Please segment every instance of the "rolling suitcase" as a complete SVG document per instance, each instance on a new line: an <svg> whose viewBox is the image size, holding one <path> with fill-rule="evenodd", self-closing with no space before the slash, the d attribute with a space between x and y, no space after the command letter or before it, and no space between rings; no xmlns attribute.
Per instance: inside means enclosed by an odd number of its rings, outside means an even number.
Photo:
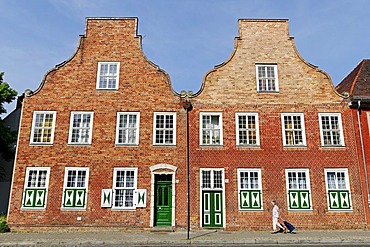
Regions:
<svg viewBox="0 0 370 247"><path fill-rule="evenodd" d="M284 224L289 231L289 233L293 233L293 231L295 228L292 224L285 220L284 221L283 220Z"/></svg>

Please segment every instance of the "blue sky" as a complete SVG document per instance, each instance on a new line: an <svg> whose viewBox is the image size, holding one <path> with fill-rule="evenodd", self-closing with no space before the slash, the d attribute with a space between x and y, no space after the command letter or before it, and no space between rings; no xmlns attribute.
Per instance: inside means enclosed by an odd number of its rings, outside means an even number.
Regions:
<svg viewBox="0 0 370 247"><path fill-rule="evenodd" d="M234 39L237 35L237 20L242 18L289 19L290 35L295 38L296 47L303 58L328 73L336 86L363 58L370 58L370 1L365 0L205 0L6 0L0 0L0 13L1 34L0 43L0 71L5 72L4 80L21 95L27 88L34 90L38 88L46 72L58 64L70 58L76 49L79 37L84 31L86 17L139 17L139 33L143 38L143 51L150 60L169 73L173 87L178 93L183 89L196 92L200 89L203 77L206 72L227 59L233 50ZM14 109L15 103L6 106L8 113Z"/></svg>

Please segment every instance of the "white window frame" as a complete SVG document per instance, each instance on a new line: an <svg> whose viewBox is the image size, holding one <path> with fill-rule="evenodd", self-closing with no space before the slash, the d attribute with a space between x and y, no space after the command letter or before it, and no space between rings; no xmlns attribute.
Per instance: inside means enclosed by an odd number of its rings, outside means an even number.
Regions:
<svg viewBox="0 0 370 247"><path fill-rule="evenodd" d="M304 118L304 114L302 113L281 113L282 134L283 140L283 146L288 147L305 147L306 145L305 123ZM302 143L295 144L296 140L296 135L294 134L296 131L300 131L302 136ZM294 123L293 118L295 117L300 117L301 122L300 120L301 129L299 129L294 126ZM293 144L289 144L287 143L286 132L288 131L292 133ZM287 129L285 127L285 117L289 117L292 122L292 124L291 128Z"/></svg>
<svg viewBox="0 0 370 247"><path fill-rule="evenodd" d="M61 208L64 210L86 210L88 192L89 174L89 167L65 167L64 179L63 188L62 204ZM85 189L84 200L84 206L82 207L65 207L64 205L65 201L65 194L67 189ZM69 183L68 176L68 172L71 171L76 171L76 178L75 183L76 181L76 186L68 186L68 181ZM78 173L81 171L86 171L85 175L84 186L77 186L78 182Z"/></svg>
<svg viewBox="0 0 370 247"><path fill-rule="evenodd" d="M288 210L295 211L303 211L312 210L312 193L310 183L310 176L309 169L305 169L304 168L300 169L285 169L286 184L287 198L288 206ZM289 204L290 200L289 195L290 197L290 190L301 191L303 191L308 190L309 202L308 200L309 206L309 208L291 208ZM295 188L290 188L289 173L296 173L296 183L297 187ZM306 183L305 184L306 188L300 188L300 183L298 173L304 173L305 175L305 179Z"/></svg>
<svg viewBox="0 0 370 247"><path fill-rule="evenodd" d="M25 179L24 184L22 201L22 205L21 209L24 210L43 210L46 208L48 195L48 189L50 173L50 167L27 167L26 170ZM33 189L37 190L38 189L45 190L44 195L44 200L45 202L43 206L39 207L35 206L33 207L25 206L26 196L26 191L29 189ZM36 171L37 181L36 179L36 184L29 185L29 180L30 172L32 171ZM39 178L40 171L46 171L46 176L44 182L42 186L39 185ZM37 195L33 195L34 199L37 199ZM34 205L34 200L33 203Z"/></svg>
<svg viewBox="0 0 370 247"><path fill-rule="evenodd" d="M279 92L278 73L277 65L275 64L256 64L256 78L257 92ZM274 85L275 89L267 90L269 89L264 90L264 89L260 87L259 83L260 79L259 74L259 68L264 68L266 73L266 69L269 68L273 68L274 72ZM267 76L261 79L266 80L272 79L272 77L267 77ZM268 82L264 82L265 84ZM266 88L268 87L266 84Z"/></svg>
<svg viewBox="0 0 370 247"><path fill-rule="evenodd" d="M258 113L243 113L239 112L241 113L236 113L236 145L239 146L260 146L259 126L259 118ZM247 133L247 142L249 143L241 143L239 132L241 131L246 131ZM246 123L246 128L244 129L240 129L239 122L239 118L242 117L246 117L247 122ZM257 143L252 144L251 145L248 133L252 131L253 132L255 132L256 142ZM255 119L255 128L249 129L249 124L248 117L254 117Z"/></svg>
<svg viewBox="0 0 370 247"><path fill-rule="evenodd" d="M325 170L324 168L325 183L326 189L328 210L331 211L352 211L353 209L353 204L351 196L351 192L350 183L349 179L348 168L326 168ZM331 209L330 206L329 194L329 190L335 191L336 189L337 191L344 190L348 190L350 203L351 204L349 209ZM331 172L335 173L336 176L335 185L336 188L329 188L329 183L327 173ZM345 189L341 188L338 188L337 172L338 173L344 173L345 177L344 183L345 181Z"/></svg>
<svg viewBox="0 0 370 247"><path fill-rule="evenodd" d="M222 113L220 112L200 112L200 129L199 127L200 135L199 134L200 141L200 145L203 146L222 146L223 144L223 126ZM219 121L218 126L217 128L214 128L211 126L208 128L203 129L203 117L204 117L207 116L213 117L217 116ZM205 140L203 140L203 131L206 130L210 131L210 143L205 143ZM214 136L214 132L218 130L219 132L219 143L214 143L212 140Z"/></svg>
<svg viewBox="0 0 370 247"><path fill-rule="evenodd" d="M140 116L140 112L117 112L116 131L116 139L115 141L116 145L138 145L139 143L139 136ZM128 117L127 119L128 123L126 127L120 127L120 121L121 117L127 115ZM129 136L128 132L132 130L135 134L135 139L133 143L128 143ZM129 126L129 116L136 116L136 119L135 126ZM120 131L124 131L126 133L126 137L124 142L119 142L120 138Z"/></svg>
<svg viewBox="0 0 370 247"><path fill-rule="evenodd" d="M320 131L321 143L322 147L343 147L345 146L344 142L343 127L342 122L341 113L319 113L319 119ZM339 130L338 130L340 135L339 140L340 138L340 144L332 144L333 142L333 136L332 134L333 130L331 129L329 130L331 134L330 136L331 142L331 144L325 144L323 132L322 117L327 117L327 116L331 118L332 117L337 117L338 119Z"/></svg>
<svg viewBox="0 0 370 247"><path fill-rule="evenodd" d="M91 145L92 141L92 134L93 126L94 112L86 111L72 111L70 117L70 126L69 133L68 144L75 145ZM73 127L74 120L74 116L78 114L81 114L82 116L81 121L83 121L83 115L90 115L90 120L89 127L80 127L82 126L77 127ZM75 129L79 129L79 136L80 134L79 141L77 142L72 142L73 130ZM81 131L83 130L87 130L88 132L88 140L86 141L80 141L82 140L81 135Z"/></svg>
<svg viewBox="0 0 370 247"><path fill-rule="evenodd" d="M119 168L114 168L113 180L113 184L112 186L113 190L112 205L112 209L119 210L134 210L136 209L135 196L135 192L137 189L138 169L139 168L129 167L117 167ZM126 191L127 190L132 190L132 206L130 207L125 206L125 205L120 206L116 206L116 194L117 194L116 190L119 190L117 189ZM125 172L124 183L126 184L127 175L127 171L134 172L134 177L133 186L131 187L125 187L127 186L122 187L118 187L116 186L117 174L118 171ZM122 195L125 199L126 194ZM124 201L123 201L123 205L126 202Z"/></svg>
<svg viewBox="0 0 370 247"><path fill-rule="evenodd" d="M96 83L96 89L101 90L117 90L118 88L119 81L120 63L118 62L98 62L97 80ZM116 65L117 67L116 75L109 75L109 72L108 75L101 75L101 68L103 65L107 65L108 67L108 71L110 70L110 66L112 65ZM108 81L106 87L100 87L100 79L101 77L105 77L110 78L108 77L115 78L116 84L115 82L115 87L110 88Z"/></svg>
<svg viewBox="0 0 370 247"><path fill-rule="evenodd" d="M153 145L157 145L156 146L160 145L171 146L176 145L176 131L177 127L176 122L176 112L154 112L153 123ZM166 116L172 116L173 118L172 128L166 128L165 123L164 121L164 128L157 128L156 125L156 121L158 116L164 116L166 120ZM163 131L163 136L162 134L163 139L163 143L161 143L157 142L156 136L157 131ZM173 138L172 142L167 142L166 138L166 134L168 131L172 131L172 134Z"/></svg>
<svg viewBox="0 0 370 247"><path fill-rule="evenodd" d="M33 114L32 128L31 133L30 140L30 144L43 145L49 145L53 144L54 139L54 135L56 118L56 111L34 111ZM52 121L51 126L45 126L45 115L52 115ZM36 133L36 129L39 129L41 132L41 138L40 136L41 141L36 141L35 142L34 137ZM43 115L42 124L42 126L36 126L36 122L38 114L39 115ZM46 131L50 131L50 141L42 141L45 137L45 133Z"/></svg>
<svg viewBox="0 0 370 247"><path fill-rule="evenodd" d="M249 168L251 169L245 168L241 168L237 169L238 196L238 200L239 210L242 211L246 210L247 211L258 211L263 210L263 199L262 180L262 176L261 169L259 168ZM258 209L252 209L254 208L249 209L241 208L241 201L240 203L241 197L241 191L243 191L244 190L260 190L261 195L260 196L260 208ZM247 186L248 187L242 188L242 183L241 178L242 180L242 174L240 173L248 173L248 177ZM251 174L253 173L257 173L257 177L258 179L257 184L253 183L255 187L256 184L258 186L253 188L252 187Z"/></svg>

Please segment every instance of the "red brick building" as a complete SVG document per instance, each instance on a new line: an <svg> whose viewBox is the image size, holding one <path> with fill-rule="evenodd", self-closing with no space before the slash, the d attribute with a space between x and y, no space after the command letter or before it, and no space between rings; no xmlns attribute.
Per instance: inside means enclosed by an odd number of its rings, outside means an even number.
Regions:
<svg viewBox="0 0 370 247"><path fill-rule="evenodd" d="M191 137L190 150L191 176L198 183L192 186L193 213L199 213L193 223L201 227L210 226L225 227L229 229L263 229L271 225L271 200L277 200L281 210L281 217L289 220L303 228L360 228L365 226L365 209L360 178L359 163L354 132L355 124L346 100L336 92L329 76L303 59L296 50L293 38L289 37L288 20L239 20L239 35L235 40L235 48L229 59L206 74L201 89L192 100L193 109L190 113L190 133Z"/></svg>
<svg viewBox="0 0 370 247"><path fill-rule="evenodd" d="M47 73L40 87L25 98L24 102L8 222L11 227L97 226L150 227L158 225L185 226L186 204L182 201L186 196L186 174L185 163L186 148L185 127L186 113L180 104L179 95L173 91L168 75L144 56L141 45L141 36L137 35L137 18L87 18L86 23L86 33L81 37L76 53L69 59ZM153 200L155 194L159 200ZM166 202L169 206L160 206ZM163 194L169 195L165 200Z"/></svg>
<svg viewBox="0 0 370 247"><path fill-rule="evenodd" d="M365 206L360 175L360 164L356 149L355 123L345 97L337 93L328 75L300 57L289 34L287 20L239 20L239 35L235 40L235 48L229 59L206 74L200 91L194 94L183 92L179 94L173 91L168 75L157 66L146 59L141 47L141 38L137 33L137 18L87 18L86 33L82 36L76 52L72 57L47 73L39 88L34 92L28 92L24 100L8 221L12 229L75 227L79 229L93 227L144 228L164 226L183 230L189 223L192 229L213 227L231 230L250 229L271 230L271 200L276 200L281 208L281 217L289 220L301 228L362 228L366 225Z"/></svg>
<svg viewBox="0 0 370 247"><path fill-rule="evenodd" d="M369 183L370 173L370 59L363 59L356 67L336 88L338 92L347 94L349 106L352 110L352 116L354 120L357 140L357 146L360 162L361 177L363 181L362 185L364 198L364 204L368 204L370 207ZM369 207L366 207L367 219L367 224L370 224L370 218Z"/></svg>

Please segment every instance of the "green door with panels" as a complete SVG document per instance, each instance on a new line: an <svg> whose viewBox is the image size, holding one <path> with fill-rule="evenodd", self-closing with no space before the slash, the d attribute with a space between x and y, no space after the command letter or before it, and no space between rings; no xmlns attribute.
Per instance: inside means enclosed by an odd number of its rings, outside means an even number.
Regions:
<svg viewBox="0 0 370 247"><path fill-rule="evenodd" d="M203 191L203 196L202 194L203 202L203 227L223 227L223 220L222 199L222 192L220 191Z"/></svg>
<svg viewBox="0 0 370 247"><path fill-rule="evenodd" d="M162 176L158 176L157 175L158 179L155 184L155 226L171 226L172 218L172 184L171 180L172 180L170 175L165 176L161 175Z"/></svg>

